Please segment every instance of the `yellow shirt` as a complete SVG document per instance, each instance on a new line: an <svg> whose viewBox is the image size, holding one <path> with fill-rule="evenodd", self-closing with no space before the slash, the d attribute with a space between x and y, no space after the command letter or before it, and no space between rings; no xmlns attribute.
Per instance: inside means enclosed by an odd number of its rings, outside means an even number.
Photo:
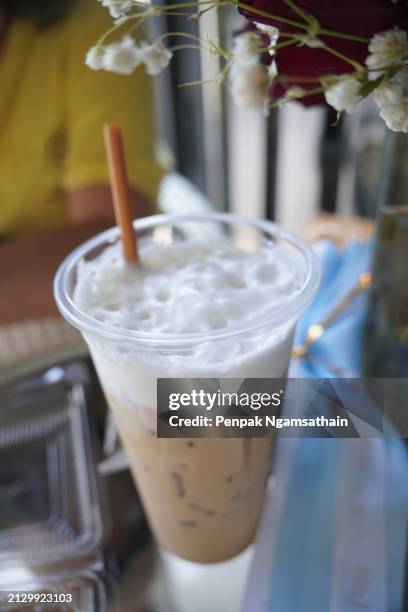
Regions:
<svg viewBox="0 0 408 612"><path fill-rule="evenodd" d="M154 199L161 172L154 155L153 106L150 80L141 66L131 77L92 71L84 65L84 54L112 24L107 11L94 0L78 0L71 14L64 20L40 32L29 20L17 20L10 26L0 59L0 237L31 233L36 231L61 227L65 222L64 193L92 184L106 183L108 178L101 125L108 122L121 124L124 134L130 184Z"/></svg>

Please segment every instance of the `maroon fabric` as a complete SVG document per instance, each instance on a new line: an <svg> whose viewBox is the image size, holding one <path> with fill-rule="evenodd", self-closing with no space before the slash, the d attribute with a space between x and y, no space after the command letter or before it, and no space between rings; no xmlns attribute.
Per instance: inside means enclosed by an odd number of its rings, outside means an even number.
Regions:
<svg viewBox="0 0 408 612"><path fill-rule="evenodd" d="M341 32L363 36L369 39L376 33L396 26L408 30L408 0L401 0L397 3L386 0L298 0L297 4L317 18L322 27ZM318 77L326 75L341 74L353 71L353 66L322 49L315 49L305 46L299 47L294 45L277 50L276 59L279 73L293 77ZM368 54L368 44L341 39L330 36L319 36L320 39L346 56L363 64ZM304 23L301 17L290 9L283 0L248 0L245 4ZM247 10L240 11L249 19L275 26L282 32L307 32L276 20L257 16ZM308 106L325 102L322 94L306 96L299 101ZM272 97L281 97L287 89L279 83L273 88ZM317 87L318 83L310 84L291 82L291 86L298 85L306 89Z"/></svg>

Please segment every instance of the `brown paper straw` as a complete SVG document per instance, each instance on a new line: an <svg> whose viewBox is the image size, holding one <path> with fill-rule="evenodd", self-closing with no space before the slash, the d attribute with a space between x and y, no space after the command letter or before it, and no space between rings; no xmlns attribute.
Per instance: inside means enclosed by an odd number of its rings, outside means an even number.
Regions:
<svg viewBox="0 0 408 612"><path fill-rule="evenodd" d="M127 262L138 262L137 237L132 222L130 202L130 194L126 168L126 163L121 130L119 125L109 124L103 128L113 201L116 222L120 229L123 245L123 249L124 257Z"/></svg>

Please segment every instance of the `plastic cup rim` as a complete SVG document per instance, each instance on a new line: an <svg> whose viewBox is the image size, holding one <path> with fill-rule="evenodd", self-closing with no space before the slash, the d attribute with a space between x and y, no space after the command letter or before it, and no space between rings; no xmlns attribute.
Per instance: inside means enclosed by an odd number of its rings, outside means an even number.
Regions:
<svg viewBox="0 0 408 612"><path fill-rule="evenodd" d="M61 314L71 324L82 332L114 343L142 345L146 346L159 345L164 348L168 348L221 340L248 333L252 333L269 326L277 328L292 319L296 319L312 300L318 288L321 274L319 260L310 246L289 231L270 221L253 219L231 213L209 212L211 213L177 214L162 214L150 216L134 221L136 232L164 225L172 225L182 222L218 222L233 225L246 225L288 242L302 254L306 261L307 273L301 289L294 296L290 296L261 315L247 321L233 324L225 328L191 333L145 332L120 328L98 321L81 311L74 303L67 291L67 281L78 262L90 251L103 244L115 243L119 238L119 228L115 226L100 233L83 243L71 252L58 268L54 281L54 296Z"/></svg>

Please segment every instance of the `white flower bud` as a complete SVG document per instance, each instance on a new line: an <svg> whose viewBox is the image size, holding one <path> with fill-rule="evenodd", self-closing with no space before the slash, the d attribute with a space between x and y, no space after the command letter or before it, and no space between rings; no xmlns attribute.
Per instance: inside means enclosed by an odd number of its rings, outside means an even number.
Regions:
<svg viewBox="0 0 408 612"><path fill-rule="evenodd" d="M269 84L271 84L278 74L278 71L276 62L273 60L269 66L268 69L268 74Z"/></svg>
<svg viewBox="0 0 408 612"><path fill-rule="evenodd" d="M408 133L408 97L403 97L397 104L386 107L381 110L380 115L385 122L388 128L396 132Z"/></svg>
<svg viewBox="0 0 408 612"><path fill-rule="evenodd" d="M360 83L355 77L346 77L337 80L334 84L329 86L324 93L326 101L329 105L335 108L339 112L345 111L349 113L353 112L355 110L358 103L362 98L359 94L360 88Z"/></svg>
<svg viewBox="0 0 408 612"><path fill-rule="evenodd" d="M87 53L85 57L85 63L90 69L95 70L101 70L103 67L103 61L104 47L92 47Z"/></svg>
<svg viewBox="0 0 408 612"><path fill-rule="evenodd" d="M401 84L394 82L385 82L375 89L374 94L374 99L376 103L380 109L386 109L397 104L401 101L404 92Z"/></svg>
<svg viewBox="0 0 408 612"><path fill-rule="evenodd" d="M133 4L133 0L99 0L104 7L108 8L111 15L114 19L118 19L122 17L128 13L131 9Z"/></svg>
<svg viewBox="0 0 408 612"><path fill-rule="evenodd" d="M256 23L255 25L259 31L268 35L270 39L271 47L277 44L279 37L279 29L273 26L268 25L261 23ZM275 53L275 48L269 49L269 53L272 57Z"/></svg>
<svg viewBox="0 0 408 612"><path fill-rule="evenodd" d="M145 43L140 46L140 53L141 61L146 65L146 72L150 75L157 75L168 66L173 55L171 51L162 44L161 40L156 40L153 44L149 45Z"/></svg>
<svg viewBox="0 0 408 612"><path fill-rule="evenodd" d="M261 23L256 23L256 28L260 31L266 34L272 39L278 38L279 36L279 29L273 26Z"/></svg>
<svg viewBox="0 0 408 612"><path fill-rule="evenodd" d="M111 44L104 47L104 52L102 58L102 65L104 70L126 75L130 75L141 62L140 49L135 44L134 40L129 36L125 36L120 42Z"/></svg>
<svg viewBox="0 0 408 612"><path fill-rule="evenodd" d="M240 63L248 62L249 63L258 63L261 52L262 41L259 34L253 31L247 31L235 36L234 39L232 52L236 61Z"/></svg>
<svg viewBox="0 0 408 612"><path fill-rule="evenodd" d="M375 34L371 40L368 48L370 53L366 60L366 64L369 69L369 78L373 80L381 76L389 66L397 65L408 58L408 37L405 31L396 28Z"/></svg>
<svg viewBox="0 0 408 612"><path fill-rule="evenodd" d="M268 90L270 83L267 66L260 63L243 63L237 62L232 67L230 73L231 90L235 102L238 106L243 107L257 109L263 109L268 95Z"/></svg>

